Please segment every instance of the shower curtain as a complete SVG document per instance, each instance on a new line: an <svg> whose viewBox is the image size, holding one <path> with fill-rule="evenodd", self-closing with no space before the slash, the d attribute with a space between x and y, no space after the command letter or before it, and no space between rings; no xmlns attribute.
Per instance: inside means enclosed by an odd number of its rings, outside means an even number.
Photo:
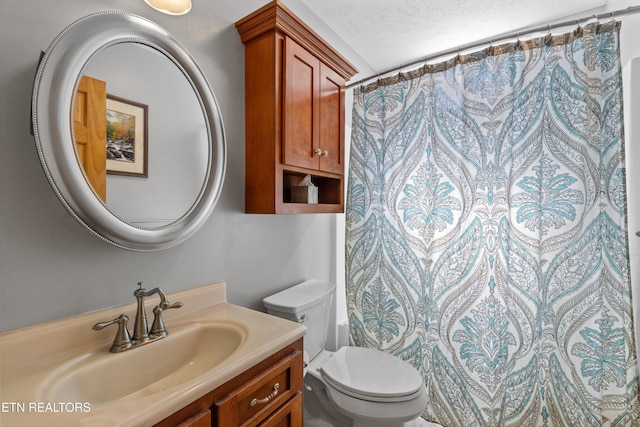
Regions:
<svg viewBox="0 0 640 427"><path fill-rule="evenodd" d="M346 216L346 288L351 337L355 345L380 349L408 361L423 374L430 400L423 417L447 426L639 426L640 412L627 243L621 76L618 21L603 24L593 23L566 34L501 45L399 75L355 91Z"/></svg>

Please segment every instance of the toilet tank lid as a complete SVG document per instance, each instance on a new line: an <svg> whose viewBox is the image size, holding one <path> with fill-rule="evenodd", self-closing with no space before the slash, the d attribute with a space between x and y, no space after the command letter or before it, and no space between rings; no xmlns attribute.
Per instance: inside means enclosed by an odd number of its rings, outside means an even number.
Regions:
<svg viewBox="0 0 640 427"><path fill-rule="evenodd" d="M301 283L270 296L263 299L263 303L268 310L292 313L296 313L304 310L321 302L334 291L336 285L329 282L313 279Z"/></svg>

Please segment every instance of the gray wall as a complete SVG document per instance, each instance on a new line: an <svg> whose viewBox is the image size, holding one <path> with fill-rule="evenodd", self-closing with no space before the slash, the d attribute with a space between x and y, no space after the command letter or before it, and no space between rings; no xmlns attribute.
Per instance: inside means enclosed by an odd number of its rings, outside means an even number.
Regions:
<svg viewBox="0 0 640 427"><path fill-rule="evenodd" d="M219 281L227 281L229 302L262 310L261 298L309 277L336 281L336 215L248 215L244 212L244 48L234 26L235 21L263 5L267 0L222 1L194 0L193 10L186 16L172 17L155 12L140 0L0 0L0 236L0 332L11 329L133 301L132 293L138 281L144 281L148 287L159 286L170 292ZM41 168L33 139L29 132L31 90L39 55L65 27L80 17L103 10L124 10L151 19L166 29L188 49L208 79L221 108L228 141L227 173L221 197L211 218L195 236L177 247L158 253L129 252L110 245L93 236L72 218L55 196ZM304 19L305 8L290 8Z"/></svg>
<svg viewBox="0 0 640 427"><path fill-rule="evenodd" d="M132 293L138 280L173 291L222 280L227 282L229 300L234 303L262 310L261 298L309 277L343 282L343 215L258 216L244 214L244 48L234 27L234 22L265 4L269 0L193 0L193 10L184 17L170 17L152 10L141 0L0 0L0 332L11 329L133 301ZM41 168L29 128L31 89L39 54L63 28L82 16L105 10L123 10L149 18L165 28L189 50L210 82L221 108L228 139L228 157L227 174L221 198L211 218L195 236L177 247L158 253L140 253L124 251L103 242L91 235L72 219L54 195ZM635 146L638 139L632 129L632 114L638 113L637 83L638 67L629 67L630 59L640 56L640 46L636 42L640 32L640 14L623 19L622 42L622 61L626 74L625 98L627 146ZM372 74L372 70L304 6L305 0L285 0L287 6L359 68L362 73L353 80ZM632 266L640 259L640 238L635 237L640 200L630 178L629 190ZM634 294L637 316L639 308L638 268L633 269ZM338 319L345 320L344 297L338 292ZM627 7L625 0L609 1L608 11ZM637 150L629 150L629 166L636 164ZM351 109L347 100L347 115Z"/></svg>

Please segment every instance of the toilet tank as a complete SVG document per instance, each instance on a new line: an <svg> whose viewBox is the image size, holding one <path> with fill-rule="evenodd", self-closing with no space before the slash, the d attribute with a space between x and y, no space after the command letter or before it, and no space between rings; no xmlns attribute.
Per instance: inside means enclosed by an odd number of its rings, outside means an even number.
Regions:
<svg viewBox="0 0 640 427"><path fill-rule="evenodd" d="M309 280L262 299L269 314L304 324L307 328L307 334L304 338L304 349L308 354L310 359L314 358L324 347L330 322L331 303L335 288L334 284L318 280Z"/></svg>

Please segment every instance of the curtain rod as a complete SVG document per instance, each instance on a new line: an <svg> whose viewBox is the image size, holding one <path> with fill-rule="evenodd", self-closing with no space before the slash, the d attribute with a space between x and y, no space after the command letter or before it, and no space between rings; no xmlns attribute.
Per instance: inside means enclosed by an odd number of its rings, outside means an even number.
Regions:
<svg viewBox="0 0 640 427"><path fill-rule="evenodd" d="M442 56L451 55L473 48L479 47L483 45L492 44L497 41L507 39L518 38L524 34L528 34L546 31L550 32L552 29L574 25L580 25L580 21L593 19L598 20L606 18L612 19L619 16L640 13L640 6L630 6L625 9L604 13L599 15L595 15L558 23L551 25L546 25L533 28L526 27L518 31L514 31L497 35L493 37L484 39L439 52L402 65L390 68L350 84L346 85L346 89L360 85L373 79L378 78L394 71L401 71L402 69L424 63Z"/></svg>

